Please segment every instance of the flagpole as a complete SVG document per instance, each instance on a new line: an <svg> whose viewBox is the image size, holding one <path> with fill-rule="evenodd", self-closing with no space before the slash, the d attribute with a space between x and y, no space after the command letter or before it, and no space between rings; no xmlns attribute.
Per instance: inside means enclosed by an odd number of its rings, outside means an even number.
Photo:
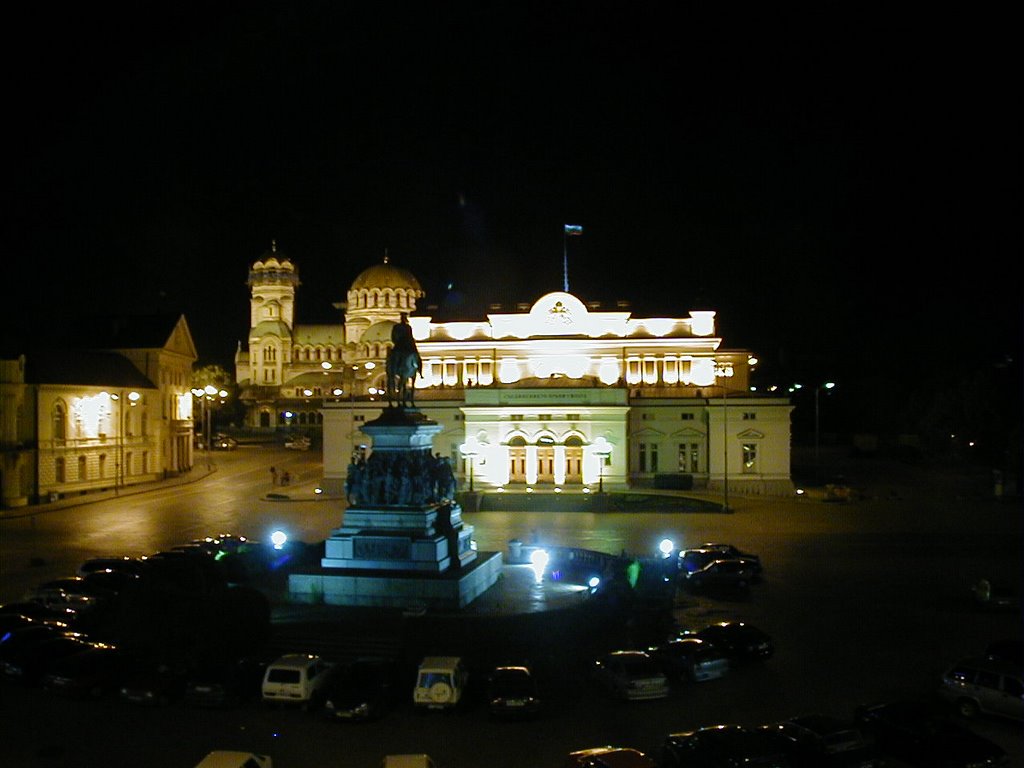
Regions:
<svg viewBox="0 0 1024 768"><path fill-rule="evenodd" d="M567 233L566 226L563 224L563 291L567 293L569 292L567 259Z"/></svg>

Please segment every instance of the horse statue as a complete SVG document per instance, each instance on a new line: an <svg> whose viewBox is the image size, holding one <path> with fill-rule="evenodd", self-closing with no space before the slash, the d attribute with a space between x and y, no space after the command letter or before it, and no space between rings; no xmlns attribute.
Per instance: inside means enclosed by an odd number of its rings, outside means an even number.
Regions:
<svg viewBox="0 0 1024 768"><path fill-rule="evenodd" d="M386 357L386 388L387 398L390 406L415 408L414 398L415 390L414 386L416 375L422 375L422 361L415 343L407 314L401 313L401 322L392 328L391 337L393 344Z"/></svg>

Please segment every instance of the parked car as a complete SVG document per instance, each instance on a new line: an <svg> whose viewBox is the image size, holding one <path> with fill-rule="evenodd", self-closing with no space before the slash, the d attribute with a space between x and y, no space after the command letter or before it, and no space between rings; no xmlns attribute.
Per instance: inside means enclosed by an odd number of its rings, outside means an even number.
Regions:
<svg viewBox="0 0 1024 768"><path fill-rule="evenodd" d="M203 547L215 553L223 552L230 553L236 552L246 546L253 546L258 543L244 536L230 533L220 533L216 535L204 537L200 539L194 539L189 543Z"/></svg>
<svg viewBox="0 0 1024 768"><path fill-rule="evenodd" d="M68 623L55 619L39 618L35 618L18 613L0 613L0 642L10 631L31 626L46 625L50 625L65 631L70 631L72 627Z"/></svg>
<svg viewBox="0 0 1024 768"><path fill-rule="evenodd" d="M262 691L262 684L269 661L258 657L245 657L244 658L216 661L208 661L197 666L190 674L186 682L183 700L185 704L198 707L225 708L238 706L247 701L260 699Z"/></svg>
<svg viewBox="0 0 1024 768"><path fill-rule="evenodd" d="M626 700L643 700L664 698L669 695L669 685L667 677L658 664L647 652L636 650L617 650L604 655L594 662L592 675L597 682L614 696Z"/></svg>
<svg viewBox="0 0 1024 768"><path fill-rule="evenodd" d="M116 595L110 590L87 583L84 577L75 575L46 581L27 591L25 595L25 600L38 602L49 607L69 608L77 613L94 610L112 603Z"/></svg>
<svg viewBox="0 0 1024 768"><path fill-rule="evenodd" d="M86 559L77 567L77 575L84 577L93 572L110 570L120 572L125 571L140 576L146 575L147 567L146 559L126 556L103 556Z"/></svg>
<svg viewBox="0 0 1024 768"><path fill-rule="evenodd" d="M763 731L779 741L794 768L882 768L884 762L878 749L872 740L868 739L855 723L823 714L811 713L797 716L762 727Z"/></svg>
<svg viewBox="0 0 1024 768"><path fill-rule="evenodd" d="M680 570L687 572L695 570L716 559L743 559L753 561L755 573L760 575L762 571L761 561L759 555L741 550L732 544L709 542L696 547L680 550L679 555Z"/></svg>
<svg viewBox="0 0 1024 768"><path fill-rule="evenodd" d="M220 434L211 439L211 447L216 450L233 450L237 448L238 444L237 440L227 435Z"/></svg>
<svg viewBox="0 0 1024 768"><path fill-rule="evenodd" d="M609 745L580 750L569 753L564 764L564 768L657 768L656 762L650 757L641 751L634 748L613 746Z"/></svg>
<svg viewBox="0 0 1024 768"><path fill-rule="evenodd" d="M330 679L329 673L333 666L319 655L300 653L289 653L281 656L268 665L264 675L261 692L264 703L298 705L305 709L311 709L322 704L324 690Z"/></svg>
<svg viewBox="0 0 1024 768"><path fill-rule="evenodd" d="M413 691L413 704L417 709L452 709L458 707L464 699L469 680L469 670L462 658L457 656L427 656L422 659L418 668L416 681Z"/></svg>
<svg viewBox="0 0 1024 768"><path fill-rule="evenodd" d="M305 436L297 436L286 441L284 445L286 449L305 451L310 449L311 445L311 439Z"/></svg>
<svg viewBox="0 0 1024 768"><path fill-rule="evenodd" d="M57 624L43 623L36 623L29 626L10 629L0 638L0 664L7 660L10 655L19 652L21 648L32 646L45 641L60 637L73 637L81 639L88 639L84 633L75 632Z"/></svg>
<svg viewBox="0 0 1024 768"><path fill-rule="evenodd" d="M868 737L873 738L884 755L893 757L918 768L973 768L1008 765L1008 756L1001 747L952 720L940 709L927 702L907 699L890 701L857 707L854 714L855 720Z"/></svg>
<svg viewBox="0 0 1024 768"><path fill-rule="evenodd" d="M490 714L496 717L529 717L537 715L541 711L542 705L536 678L530 666L524 664L496 666L489 674L487 680L487 701Z"/></svg>
<svg viewBox="0 0 1024 768"><path fill-rule="evenodd" d="M97 698L115 691L141 662L141 657L134 652L119 646L104 644L96 644L92 647L58 660L42 678L42 686L50 692L61 695L80 698Z"/></svg>
<svg viewBox="0 0 1024 768"><path fill-rule="evenodd" d="M75 624L78 617L74 611L65 607L51 607L35 601L20 601L0 605L0 614L5 616L16 615L38 620L45 623L59 622L71 626Z"/></svg>
<svg viewBox="0 0 1024 768"><path fill-rule="evenodd" d="M756 766L760 768L792 768L792 764L778 741L759 729L751 729L735 724L725 724L700 728L696 730L668 734L663 741L660 768L733 768L739 766Z"/></svg>
<svg viewBox="0 0 1024 768"><path fill-rule="evenodd" d="M90 572L82 577L84 585L88 588L108 592L116 597L127 591L137 587L142 583L139 575L126 570L103 569Z"/></svg>
<svg viewBox="0 0 1024 768"><path fill-rule="evenodd" d="M725 676L730 670L731 664L727 655L720 649L715 647L710 643L697 636L673 638L656 646L649 647L647 651L659 664L669 679L674 682L682 682L686 681L699 682L715 679Z"/></svg>
<svg viewBox="0 0 1024 768"><path fill-rule="evenodd" d="M188 677L186 668L169 664L151 662L135 670L125 678L118 692L119 699L128 703L146 706L164 707L177 702L183 698Z"/></svg>
<svg viewBox="0 0 1024 768"><path fill-rule="evenodd" d="M399 690L395 663L388 658L359 658L334 674L325 690L324 711L328 719L343 721L366 721L380 718L396 706L398 702Z"/></svg>
<svg viewBox="0 0 1024 768"><path fill-rule="evenodd" d="M691 588L698 589L713 587L732 587L744 589L751 585L756 579L756 571L754 561L743 559L715 559L700 568L684 574L685 583Z"/></svg>
<svg viewBox="0 0 1024 768"><path fill-rule="evenodd" d="M1024 720L1024 669L1010 662L983 658L969 658L958 661L942 675L939 693L943 699L953 704L961 715L968 718L983 714L999 716L1016 720Z"/></svg>
<svg viewBox="0 0 1024 768"><path fill-rule="evenodd" d="M19 645L3 655L2 673L5 680L28 685L37 685L59 659L92 648L98 645L82 637L71 634L64 634L37 642Z"/></svg>
<svg viewBox="0 0 1024 768"><path fill-rule="evenodd" d="M696 632L696 636L708 642L714 647L725 653L734 664L769 659L774 653L774 642L766 632L749 623L737 621L724 621L709 625Z"/></svg>

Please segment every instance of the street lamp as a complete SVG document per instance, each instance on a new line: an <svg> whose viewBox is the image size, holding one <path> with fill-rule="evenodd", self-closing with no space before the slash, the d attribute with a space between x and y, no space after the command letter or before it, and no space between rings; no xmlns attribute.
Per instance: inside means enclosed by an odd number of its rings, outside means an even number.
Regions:
<svg viewBox="0 0 1024 768"><path fill-rule="evenodd" d="M605 464L612 451L612 447L603 436L599 436L593 441L592 451L599 459L599 483L598 494L603 493L603 476Z"/></svg>
<svg viewBox="0 0 1024 768"><path fill-rule="evenodd" d="M469 437L466 442L460 446L460 451L469 464L469 492L474 493L474 472L475 458L479 451L479 445L476 437Z"/></svg>
<svg viewBox="0 0 1024 768"><path fill-rule="evenodd" d="M126 431L125 424L126 416L123 399L127 399L130 407L134 407L142 396L138 392L132 391L125 394L124 389L119 393L110 393L110 399L118 403L118 412L117 416L118 428L118 455L115 474L115 495L118 495L119 487L124 486L126 474L124 466L125 458L125 447Z"/></svg>
<svg viewBox="0 0 1024 768"><path fill-rule="evenodd" d="M211 422L208 403L213 400L214 396L218 396L222 399L226 398L228 393L224 390L219 391L213 384L208 384L202 388L194 388L190 391L200 401L201 407L201 432L204 436L207 470L211 468L210 448L211 436Z"/></svg>
<svg viewBox="0 0 1024 768"><path fill-rule="evenodd" d="M815 388L815 464L819 464L819 436L820 432L819 427L820 422L819 395L822 390L831 390L837 385L833 382L825 382Z"/></svg>

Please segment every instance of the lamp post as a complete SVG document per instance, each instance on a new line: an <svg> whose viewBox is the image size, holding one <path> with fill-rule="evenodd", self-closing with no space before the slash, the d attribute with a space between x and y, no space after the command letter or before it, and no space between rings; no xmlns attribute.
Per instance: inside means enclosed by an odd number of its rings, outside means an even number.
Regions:
<svg viewBox="0 0 1024 768"><path fill-rule="evenodd" d="M209 408L209 401L219 394L221 398L227 397L227 393L223 390L219 392L217 388L211 384L207 384L204 388L194 388L190 391L200 401L201 407L201 418L200 431L204 436L204 442L207 470L211 468L212 464L210 456L211 428L211 422Z"/></svg>
<svg viewBox="0 0 1024 768"><path fill-rule="evenodd" d="M603 494L603 476L605 464L612 451L612 447L603 436L599 436L594 440L592 452L599 458L599 484L598 493Z"/></svg>
<svg viewBox="0 0 1024 768"><path fill-rule="evenodd" d="M119 488L125 485L125 448L126 430L125 426L126 416L123 400L127 399L130 407L134 407L141 396L138 392L134 391L126 393L122 389L120 393L112 393L109 398L118 403L117 421L118 425L118 455L115 476L115 497L119 492Z"/></svg>
<svg viewBox="0 0 1024 768"><path fill-rule="evenodd" d="M833 382L825 382L815 388L815 397L814 401L815 405L815 464L819 465L819 452L820 418L819 397L821 390L831 390L837 385Z"/></svg>

